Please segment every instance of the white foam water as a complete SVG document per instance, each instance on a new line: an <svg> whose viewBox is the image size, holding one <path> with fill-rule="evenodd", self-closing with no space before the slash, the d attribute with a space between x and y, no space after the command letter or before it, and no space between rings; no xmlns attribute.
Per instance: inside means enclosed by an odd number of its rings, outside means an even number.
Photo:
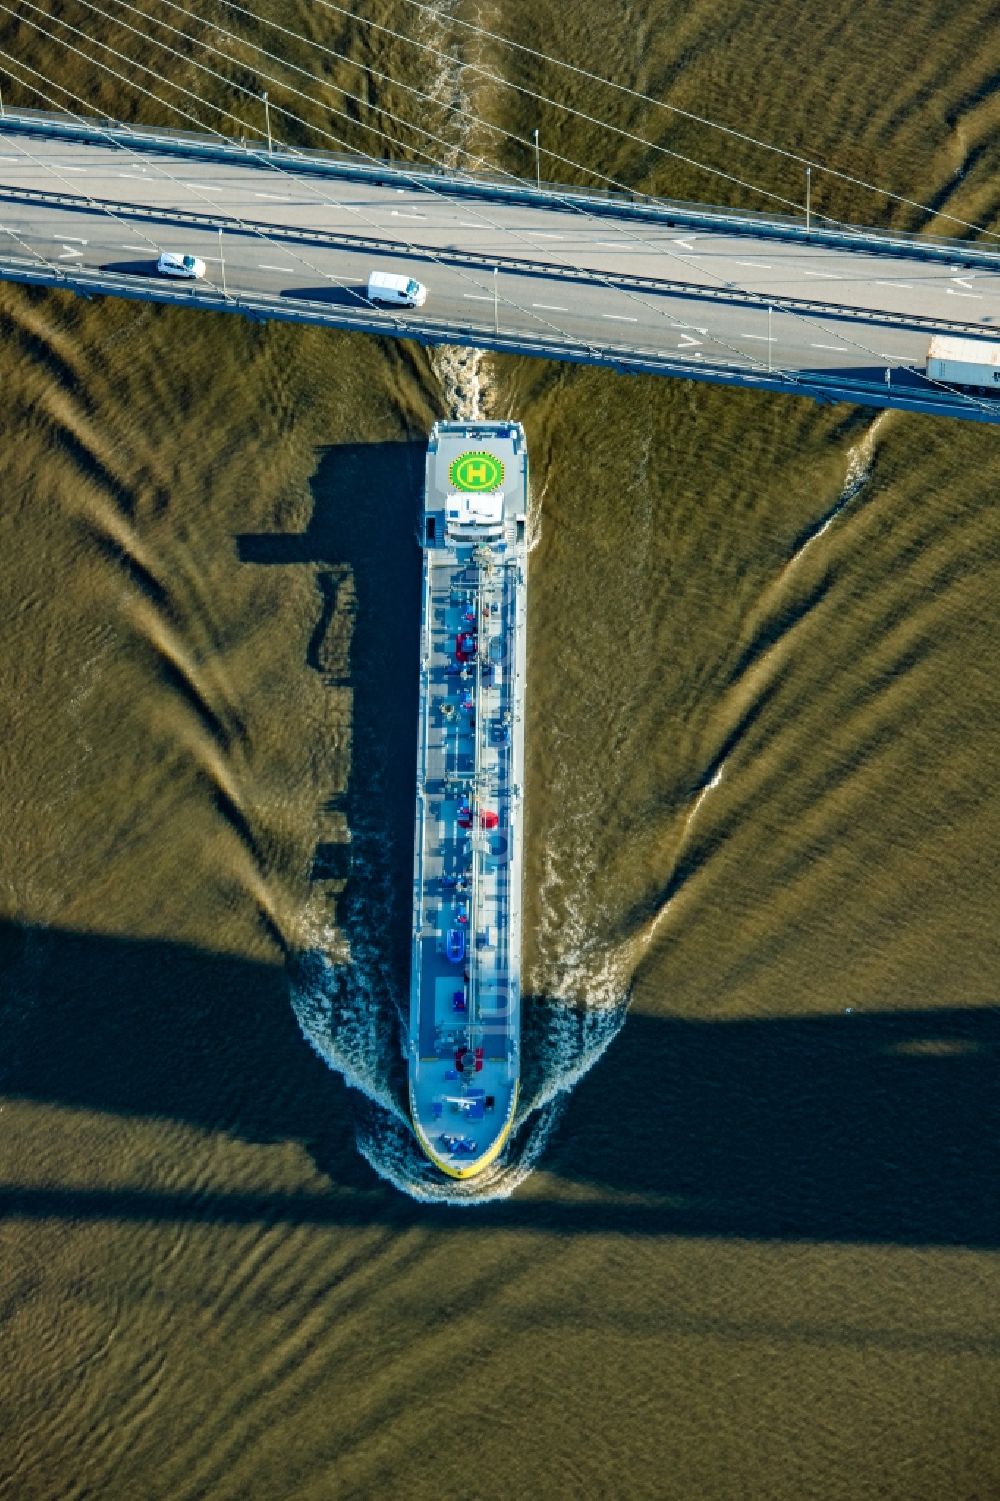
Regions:
<svg viewBox="0 0 1000 1501"><path fill-rule="evenodd" d="M835 501L808 532L785 566L784 572L800 562L808 549L821 538L864 489L870 477L875 455L876 440L883 425L891 415L891 409L886 408L875 417L856 444L848 450L844 482Z"/></svg>
<svg viewBox="0 0 1000 1501"><path fill-rule="evenodd" d="M579 934L567 933L571 947L549 955L548 967L556 981L556 990L544 997L529 997L524 1005L521 1094L509 1142L496 1162L470 1180L444 1180L419 1148L403 1099L402 1043L406 1029L403 1006L388 982L388 966L376 935L386 930L368 889L362 911L344 915L352 937L315 925L310 946L296 955L290 966L292 1003L301 1032L320 1058L356 1093L355 1129L358 1151L381 1178L416 1200L468 1206L507 1198L536 1167L560 1119L569 1094L602 1055L623 1024L628 1006L624 967ZM550 895L549 909L574 909L574 893L561 889L557 900ZM547 862L547 888L559 883L553 862ZM543 921L542 942L555 930ZM368 863L366 875L380 876ZM575 878L581 867L570 862Z"/></svg>
<svg viewBox="0 0 1000 1501"><path fill-rule="evenodd" d="M357 1091L388 1117L408 1125L405 1114L389 1083L393 1050L390 1032L399 1028L387 1026L384 1005L380 1003L379 986L358 962L330 957L342 946L338 935L332 933L329 951L314 947L295 957L292 985L292 1004L302 1034L327 1066L341 1075L347 1087Z"/></svg>
<svg viewBox="0 0 1000 1501"><path fill-rule="evenodd" d="M442 390L449 418L458 421L476 421L483 417L495 395L483 349L446 345L432 350L431 363ZM448 116L443 129L453 137L452 147L437 153L444 166L458 170L468 161L464 148L471 146L470 122L476 108L468 86L469 75L462 57L440 58L427 90L432 98L460 112ZM448 20L455 9L455 0L441 0L438 4L423 11L417 24L417 36L443 51L449 46ZM470 60L478 64L484 60L477 51ZM469 44L467 37L462 44L467 48Z"/></svg>

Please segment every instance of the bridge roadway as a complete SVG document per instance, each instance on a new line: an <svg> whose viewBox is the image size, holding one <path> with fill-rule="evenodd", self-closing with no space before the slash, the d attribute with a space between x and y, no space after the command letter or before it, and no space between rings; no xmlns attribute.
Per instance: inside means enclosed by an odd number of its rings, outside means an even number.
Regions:
<svg viewBox="0 0 1000 1501"><path fill-rule="evenodd" d="M73 289L223 307L261 317L291 317L433 342L457 342L758 386L818 397L897 405L988 421L1000 420L989 401L971 401L933 387L920 375L930 334L939 328L991 339L1000 321L1000 257L979 246L905 250L872 236L862 249L784 238L749 219L746 231L679 224L667 205L654 221L612 212L580 213L551 191L532 203L466 193L448 179L433 193L391 168L364 178L274 169L263 156L234 147L230 160L205 160L128 146L56 139L6 129L0 118L0 275L17 280L62 281ZM369 271L378 266L408 271L430 287L425 309L390 312L370 308L362 294ZM159 249L192 252L207 261L208 275L201 285L166 283L153 270Z"/></svg>

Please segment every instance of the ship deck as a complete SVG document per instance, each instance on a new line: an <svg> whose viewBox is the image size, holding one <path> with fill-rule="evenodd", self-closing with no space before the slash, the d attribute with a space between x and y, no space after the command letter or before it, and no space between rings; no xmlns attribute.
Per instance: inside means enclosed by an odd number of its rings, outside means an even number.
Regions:
<svg viewBox="0 0 1000 1501"><path fill-rule="evenodd" d="M508 518L501 539L488 546L442 542L425 548L419 757L418 762L409 1061L411 1110L419 1141L430 1158L449 1176L470 1177L498 1154L510 1130L516 1103L519 1068L524 642L526 597L523 519Z"/></svg>

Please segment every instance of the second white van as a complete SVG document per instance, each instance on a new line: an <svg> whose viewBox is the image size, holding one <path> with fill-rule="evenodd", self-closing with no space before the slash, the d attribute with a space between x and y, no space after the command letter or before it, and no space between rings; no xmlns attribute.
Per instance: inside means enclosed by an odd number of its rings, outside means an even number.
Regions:
<svg viewBox="0 0 1000 1501"><path fill-rule="evenodd" d="M412 278L388 272L376 271L371 273L367 287L367 297L372 303L398 306L419 307L424 304L427 294L426 286Z"/></svg>

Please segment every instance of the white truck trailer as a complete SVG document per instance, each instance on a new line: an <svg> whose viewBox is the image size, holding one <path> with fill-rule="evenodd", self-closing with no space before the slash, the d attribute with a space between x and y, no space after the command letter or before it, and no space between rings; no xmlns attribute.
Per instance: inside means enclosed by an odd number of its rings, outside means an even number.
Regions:
<svg viewBox="0 0 1000 1501"><path fill-rule="evenodd" d="M938 335L931 338L926 365L926 373L929 379L954 387L981 392L1000 392L1000 344L948 335Z"/></svg>

